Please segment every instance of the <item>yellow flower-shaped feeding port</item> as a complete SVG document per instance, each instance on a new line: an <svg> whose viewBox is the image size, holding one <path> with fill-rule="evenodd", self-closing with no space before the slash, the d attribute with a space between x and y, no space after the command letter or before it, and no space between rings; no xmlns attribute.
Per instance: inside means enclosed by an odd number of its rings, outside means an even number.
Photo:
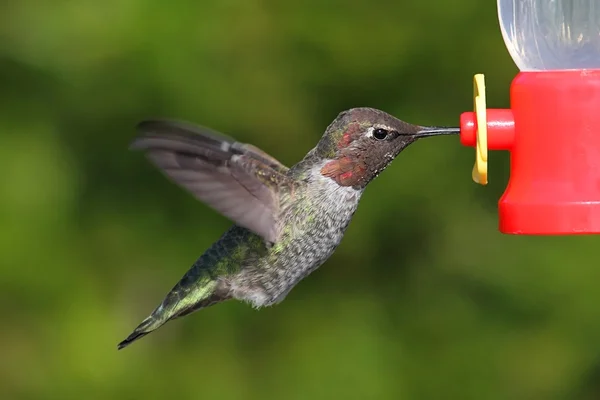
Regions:
<svg viewBox="0 0 600 400"><path fill-rule="evenodd" d="M475 148L476 154L476 160L472 172L472 178L477 184L486 185L488 182L488 170L487 163L488 159L487 136L486 100L485 95L485 82L483 74L476 74L474 77L474 109L476 117L476 144Z"/></svg>

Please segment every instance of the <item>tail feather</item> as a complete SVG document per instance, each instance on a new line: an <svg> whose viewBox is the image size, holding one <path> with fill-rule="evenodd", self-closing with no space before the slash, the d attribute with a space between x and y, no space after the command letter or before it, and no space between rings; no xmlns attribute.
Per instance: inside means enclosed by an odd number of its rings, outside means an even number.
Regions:
<svg viewBox="0 0 600 400"><path fill-rule="evenodd" d="M230 298L228 285L222 281L214 279L214 271L211 271L211 265L206 265L202 263L202 256L196 263L181 279L166 296L162 302L147 318L143 320L127 338L121 342L117 346L119 350L124 348L159 328L170 320L184 316L201 309L212 305Z"/></svg>
<svg viewBox="0 0 600 400"><path fill-rule="evenodd" d="M171 320L188 315L203 308L211 306L222 301L227 300L229 296L214 292L203 298L199 297L194 298L186 297L182 299L179 292L175 290L169 293L161 305L154 310L151 315L142 321L129 336L118 344L117 348L120 350L126 347L159 328L166 323Z"/></svg>
<svg viewBox="0 0 600 400"><path fill-rule="evenodd" d="M157 323L156 319L151 315L144 320L129 336L118 344L117 348L120 350L126 347L135 341L142 338L156 329L162 325L162 323Z"/></svg>

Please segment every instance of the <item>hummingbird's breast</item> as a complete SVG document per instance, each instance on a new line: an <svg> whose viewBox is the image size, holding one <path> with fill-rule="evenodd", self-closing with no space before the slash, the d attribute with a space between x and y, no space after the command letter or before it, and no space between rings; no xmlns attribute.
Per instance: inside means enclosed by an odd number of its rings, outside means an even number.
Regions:
<svg viewBox="0 0 600 400"><path fill-rule="evenodd" d="M319 267L330 257L340 243L358 205L363 190L338 185L334 180L323 176L320 172L323 165L319 164L308 170L304 184L300 185L288 199L283 199L280 220L282 235L280 240L268 248L266 256L260 258L256 264L242 269L236 280L232 282L236 298L247 300L257 307L270 305L282 301L289 292L297 283ZM251 285L254 289L249 291Z"/></svg>

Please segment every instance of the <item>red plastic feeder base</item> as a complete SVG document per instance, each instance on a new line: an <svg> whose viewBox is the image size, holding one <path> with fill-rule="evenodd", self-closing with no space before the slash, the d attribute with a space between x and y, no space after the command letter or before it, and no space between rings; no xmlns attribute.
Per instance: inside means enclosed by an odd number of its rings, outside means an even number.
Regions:
<svg viewBox="0 0 600 400"><path fill-rule="evenodd" d="M573 70L567 71L521 72L513 81L511 88L511 110L487 110L488 149L504 149L510 151L510 177L507 189L499 201L499 228L502 233L536 235L595 234L600 233L600 70ZM466 145L474 145L474 113L464 113L461 119L461 141Z"/></svg>

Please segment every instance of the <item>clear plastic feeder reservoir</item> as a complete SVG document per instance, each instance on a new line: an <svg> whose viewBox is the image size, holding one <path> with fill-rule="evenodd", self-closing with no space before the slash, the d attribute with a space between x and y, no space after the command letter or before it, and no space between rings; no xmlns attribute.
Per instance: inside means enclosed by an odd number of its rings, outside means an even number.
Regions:
<svg viewBox="0 0 600 400"><path fill-rule="evenodd" d="M475 111L461 114L461 141L463 145L475 147L477 160L473 173L474 180L483 184L487 183L487 150L508 150L510 154L510 179L505 192L499 202L499 228L502 233L539 235L600 233L600 0L498 0L498 13L504 40L513 59L521 71L513 80L510 91L510 109L486 109L482 74L476 76Z"/></svg>

